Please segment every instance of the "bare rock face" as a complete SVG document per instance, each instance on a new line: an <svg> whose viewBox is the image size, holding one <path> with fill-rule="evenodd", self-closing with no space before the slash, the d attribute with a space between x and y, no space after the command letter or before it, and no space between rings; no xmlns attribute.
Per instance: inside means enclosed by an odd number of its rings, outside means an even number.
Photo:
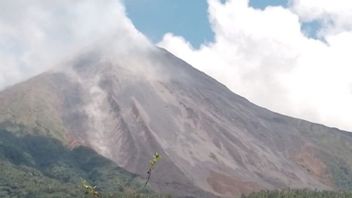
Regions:
<svg viewBox="0 0 352 198"><path fill-rule="evenodd" d="M57 68L40 75L28 81L9 88L0 93L0 126L16 132L16 128L36 129L46 135L59 139L69 147L80 145L89 146L102 155L114 161L120 166L131 172L144 176L150 159L154 152L159 152L162 158L152 175L151 184L154 189L180 196L207 197L223 196L229 197L263 189L294 188L329 189L346 189L352 180L342 174L352 175L352 137L349 133L281 115L255 105L235 94L213 79L162 49L155 49L147 51L140 51L128 56L108 56L101 52L89 52Z"/></svg>

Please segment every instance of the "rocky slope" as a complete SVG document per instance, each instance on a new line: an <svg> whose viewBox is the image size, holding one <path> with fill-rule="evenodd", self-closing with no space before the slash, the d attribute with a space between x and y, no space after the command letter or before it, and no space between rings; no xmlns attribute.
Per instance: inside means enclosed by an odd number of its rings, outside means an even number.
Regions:
<svg viewBox="0 0 352 198"><path fill-rule="evenodd" d="M151 184L154 189L180 196L208 197L237 195L263 189L293 188L332 189L351 189L352 177L352 137L350 133L278 114L252 104L248 100L233 93L224 86L161 48L150 50L141 50L127 56L115 55L111 52L94 50L87 52L56 68L27 81L9 88L0 93L0 126L17 134L26 129L25 131L58 139L71 149L81 145L88 146L127 170L141 176L145 175L149 160L155 151L161 153L162 159L152 175Z"/></svg>

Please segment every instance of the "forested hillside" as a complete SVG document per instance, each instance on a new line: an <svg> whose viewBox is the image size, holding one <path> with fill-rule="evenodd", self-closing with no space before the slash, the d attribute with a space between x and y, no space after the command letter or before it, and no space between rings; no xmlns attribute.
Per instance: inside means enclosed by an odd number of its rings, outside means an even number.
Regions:
<svg viewBox="0 0 352 198"><path fill-rule="evenodd" d="M81 186L81 181L86 180L91 184L97 186L97 190L102 193L105 197L136 197L137 195L141 197L158 197L149 190L143 188L144 181L140 178L118 167L113 163L90 149L83 147L79 147L72 150L66 148L57 140L41 136L31 135L19 136L1 129L0 130L0 197L4 198L9 197L34 197L38 198L61 197L84 197L84 190Z"/></svg>
<svg viewBox="0 0 352 198"><path fill-rule="evenodd" d="M300 190L287 190L281 191L275 190L277 191L263 191L255 193L252 193L248 195L242 195L241 198L352 198L352 192L344 192L324 191L320 191Z"/></svg>

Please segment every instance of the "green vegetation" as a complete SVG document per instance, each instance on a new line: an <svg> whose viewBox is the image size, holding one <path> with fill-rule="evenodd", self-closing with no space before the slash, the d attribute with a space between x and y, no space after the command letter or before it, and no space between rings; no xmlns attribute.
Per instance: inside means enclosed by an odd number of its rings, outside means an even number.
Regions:
<svg viewBox="0 0 352 198"><path fill-rule="evenodd" d="M153 157L149 162L149 167L147 173L147 179L144 185L145 188L148 183L150 179L152 172L152 171L156 164L160 159L161 157L159 156L161 155L156 152L153 156Z"/></svg>
<svg viewBox="0 0 352 198"><path fill-rule="evenodd" d="M101 195L98 191L96 186L93 186L86 181L87 180L82 180L81 185L82 189L83 187L84 193L85 195L94 197L95 198L100 198L101 196Z"/></svg>
<svg viewBox="0 0 352 198"><path fill-rule="evenodd" d="M277 190L273 191L264 191L248 194L250 195L242 195L241 198L352 198L352 192L341 192L325 191L321 191L301 190L288 190L280 191Z"/></svg>
<svg viewBox="0 0 352 198"><path fill-rule="evenodd" d="M45 137L32 135L18 136L4 130L0 129L0 197L4 198L9 197L48 198L75 197L90 197L84 191L81 186L81 181L84 180L93 185L96 185L96 190L104 197L164 197L160 195L157 195L147 188L143 188L143 180L138 177L118 167L111 161L99 155L92 150L84 147L80 147L70 150L63 146L58 140Z"/></svg>

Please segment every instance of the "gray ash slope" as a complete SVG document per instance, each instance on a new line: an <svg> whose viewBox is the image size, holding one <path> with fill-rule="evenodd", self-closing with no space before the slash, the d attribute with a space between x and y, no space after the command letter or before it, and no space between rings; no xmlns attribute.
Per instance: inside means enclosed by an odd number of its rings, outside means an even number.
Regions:
<svg viewBox="0 0 352 198"><path fill-rule="evenodd" d="M141 50L128 55L115 55L111 52L92 52L86 53L59 67L0 92L0 126L16 132L16 126L35 129L45 135L59 139L69 147L80 145L88 146L132 173L145 176L148 161L155 151L161 153L162 159L153 173L150 185L156 190L182 196L207 197L222 196L226 197L263 189L294 188L329 189L350 189L352 170L352 135L346 132L278 114L252 104L244 98L233 93L223 85L164 50L156 48L151 50Z"/></svg>

